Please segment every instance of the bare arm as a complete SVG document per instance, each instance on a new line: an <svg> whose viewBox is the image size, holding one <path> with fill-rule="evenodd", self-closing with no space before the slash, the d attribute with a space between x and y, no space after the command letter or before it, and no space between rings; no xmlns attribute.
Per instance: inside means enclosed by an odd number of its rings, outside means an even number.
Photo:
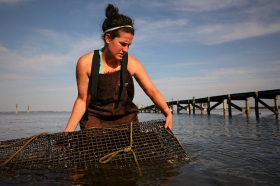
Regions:
<svg viewBox="0 0 280 186"><path fill-rule="evenodd" d="M87 104L88 87L89 79L89 74L88 69L91 68L87 65L89 65L88 60L88 54L84 55L86 56L83 56L78 60L76 68L76 76L78 92L78 95L74 104L71 115L64 131L65 132L71 132L75 130L79 122L86 110Z"/></svg>
<svg viewBox="0 0 280 186"><path fill-rule="evenodd" d="M135 77L140 86L153 102L162 112L166 118L165 125L166 129L167 127L172 130L173 121L172 120L172 114L169 109L163 96L162 95L155 86L149 77L143 65L135 58L131 56L129 56L129 60L128 69L131 75Z"/></svg>

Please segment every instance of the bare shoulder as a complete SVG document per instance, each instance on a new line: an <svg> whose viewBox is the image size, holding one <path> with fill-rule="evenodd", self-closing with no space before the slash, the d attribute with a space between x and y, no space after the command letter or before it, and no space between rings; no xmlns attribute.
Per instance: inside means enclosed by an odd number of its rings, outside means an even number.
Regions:
<svg viewBox="0 0 280 186"><path fill-rule="evenodd" d="M151 95L153 93L150 93L155 91L155 87L150 78L146 70L142 64L139 60L132 56L129 56L128 61L128 70L131 75L131 77L132 75L141 87L146 93L147 95Z"/></svg>
<svg viewBox="0 0 280 186"><path fill-rule="evenodd" d="M145 70L143 65L142 64L138 59L131 55L129 55L128 58L128 70L131 75L131 76L135 76L136 75L140 72L144 70Z"/></svg>
<svg viewBox="0 0 280 186"><path fill-rule="evenodd" d="M93 52L88 52L90 53L87 53L83 55L78 59L77 64L77 71L81 71L86 72L89 76L91 69L93 54Z"/></svg>
<svg viewBox="0 0 280 186"><path fill-rule="evenodd" d="M86 65L86 64L91 62L92 61L93 53L94 52L91 52L87 53L81 56L78 60L77 64L82 65Z"/></svg>

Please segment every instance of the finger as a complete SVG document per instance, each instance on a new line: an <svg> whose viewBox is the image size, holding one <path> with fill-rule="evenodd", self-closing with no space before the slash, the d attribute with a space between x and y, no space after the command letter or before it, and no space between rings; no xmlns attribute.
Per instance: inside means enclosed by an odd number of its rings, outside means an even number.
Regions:
<svg viewBox="0 0 280 186"><path fill-rule="evenodd" d="M168 127L171 131L172 129L172 123L169 123Z"/></svg>
<svg viewBox="0 0 280 186"><path fill-rule="evenodd" d="M170 128L168 129L172 130L172 127L171 127L166 123L164 127L166 128Z"/></svg>
<svg viewBox="0 0 280 186"><path fill-rule="evenodd" d="M167 127L170 128L168 129L172 130L172 125L171 125Z"/></svg>

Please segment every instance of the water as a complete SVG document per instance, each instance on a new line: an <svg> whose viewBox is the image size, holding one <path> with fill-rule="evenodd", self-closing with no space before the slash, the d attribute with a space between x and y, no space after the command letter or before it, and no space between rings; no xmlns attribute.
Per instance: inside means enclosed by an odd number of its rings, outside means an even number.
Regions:
<svg viewBox="0 0 280 186"><path fill-rule="evenodd" d="M210 116L201 114L191 115L185 113L179 114L174 114L173 120L174 124L173 132L180 141L192 161L187 164L170 169L161 167L154 168L148 171L161 172L163 174L155 174L154 178L142 181L136 180L129 180L125 185L212 185L280 185L280 121L275 119L275 115L266 110L260 110L261 114L258 120L253 116L254 111L249 119L246 115L235 112L231 118L221 115L222 111L212 111ZM70 112L32 112L28 114L21 112L17 115L5 112L7 113L0 113L0 141L17 138L27 137L42 132L54 133L63 131L70 115ZM139 116L140 121L144 121L156 119L165 119L161 114L151 113L140 113ZM23 183L13 182L16 185L60 185L63 183L57 182L36 182L32 181ZM65 182L62 184L83 185L87 185L86 179L81 182ZM4 179L0 179L0 185L11 183ZM123 184L118 182L119 186Z"/></svg>

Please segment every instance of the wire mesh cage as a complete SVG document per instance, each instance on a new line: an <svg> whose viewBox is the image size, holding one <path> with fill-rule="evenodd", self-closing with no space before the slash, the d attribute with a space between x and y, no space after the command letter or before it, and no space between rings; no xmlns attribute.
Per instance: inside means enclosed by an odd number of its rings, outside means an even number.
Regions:
<svg viewBox="0 0 280 186"><path fill-rule="evenodd" d="M118 170L118 168L123 166L128 167L135 166L136 163L139 168L139 163L143 165L148 162L188 162L189 158L179 141L169 129L164 128L164 120L154 120L149 121L123 125L107 128L94 128L66 133L43 134L30 138L17 139L4 141L0 141L0 173L6 177L14 177L11 175L25 175L24 170L33 170L43 170L49 172L48 175L57 171L66 170L65 168L92 167L96 170L104 170L105 165L100 164L107 162L106 166L111 166L110 170ZM103 159L107 159L107 161L100 161ZM19 174L19 170L23 171ZM115 168L111 169L113 165ZM96 169L100 167L103 169ZM115 172L119 174L120 171Z"/></svg>

